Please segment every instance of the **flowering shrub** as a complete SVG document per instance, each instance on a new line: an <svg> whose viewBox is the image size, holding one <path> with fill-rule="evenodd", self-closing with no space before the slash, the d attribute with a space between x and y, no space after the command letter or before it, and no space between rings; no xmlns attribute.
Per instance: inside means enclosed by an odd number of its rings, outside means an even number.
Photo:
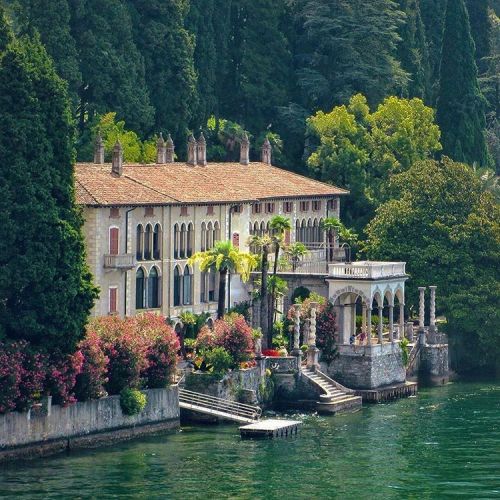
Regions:
<svg viewBox="0 0 500 500"><path fill-rule="evenodd" d="M91 329L86 333L86 338L78 344L79 351L83 354L84 358L82 369L76 378L75 393L76 398L81 401L103 397L106 393L104 386L108 381L107 374L109 359L105 354L103 342L96 331Z"/></svg>
<svg viewBox="0 0 500 500"><path fill-rule="evenodd" d="M266 349L262 351L262 354L267 357L279 357L281 356L279 351L275 349Z"/></svg>
<svg viewBox="0 0 500 500"><path fill-rule="evenodd" d="M33 403L37 399L41 396L46 369L45 364L45 358L40 354L30 352L28 343L23 341L8 343L0 343L0 414L13 410L23 411L28 409Z"/></svg>
<svg viewBox="0 0 500 500"><path fill-rule="evenodd" d="M254 346L252 329L246 322L243 316L238 314L230 314L221 319L214 322L213 331L207 326L201 329L197 339L196 346L198 350L210 350L216 347L223 347L231 356L236 365L251 358Z"/></svg>
<svg viewBox="0 0 500 500"><path fill-rule="evenodd" d="M16 403L20 395L19 387L21 380L22 365L23 357L19 347L16 343L10 344L0 343L0 413L5 413L16 408Z"/></svg>
<svg viewBox="0 0 500 500"><path fill-rule="evenodd" d="M177 353L180 347L179 340L172 327L166 324L164 318L157 315L148 313L138 317L136 320L137 329L144 337L147 347L146 354L147 366L143 374L148 388L164 388L169 384L175 371L177 359Z"/></svg>
<svg viewBox="0 0 500 500"><path fill-rule="evenodd" d="M82 371L84 360L84 356L80 350L75 353L67 356L61 360L52 361L49 365L45 381L45 389L52 395L54 404L59 404L65 406L77 401L73 392L78 374Z"/></svg>

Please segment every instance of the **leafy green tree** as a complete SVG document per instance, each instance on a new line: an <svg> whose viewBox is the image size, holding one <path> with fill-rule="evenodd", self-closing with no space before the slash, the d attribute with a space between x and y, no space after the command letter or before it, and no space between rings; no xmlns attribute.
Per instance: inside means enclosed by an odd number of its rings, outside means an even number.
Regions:
<svg viewBox="0 0 500 500"><path fill-rule="evenodd" d="M498 327L500 319L500 207L490 192L484 190L480 180L471 168L463 164L455 163L446 157L440 162L429 160L417 162L406 172L394 176L391 180L397 197L386 202L378 210L376 216L367 228L367 248L369 259L400 260L407 262L407 271L411 278L411 286L407 288L406 305L411 308L416 308L418 303L418 286L437 285L439 293L437 305L438 312L446 316L453 342L462 346L459 355L461 369L487 364L497 364L500 354L500 331Z"/></svg>
<svg viewBox="0 0 500 500"><path fill-rule="evenodd" d="M83 334L85 324L97 293L92 283L90 273L85 261L81 214L75 205L73 181L73 126L65 84L56 74L53 64L37 37L32 40L25 38L10 43L0 60L0 155L0 215L3 221L0 227L0 334L13 339L26 339L35 346L52 354L71 353Z"/></svg>
<svg viewBox="0 0 500 500"><path fill-rule="evenodd" d="M256 257L249 253L241 252L228 241L217 241L212 249L201 252L196 252L193 256L188 259L188 265L199 264L200 269L203 273L211 270L219 272L220 276L217 316L218 320L224 316L226 299L227 279L228 273L238 273L243 281L247 281L252 270L256 267L257 263Z"/></svg>
<svg viewBox="0 0 500 500"><path fill-rule="evenodd" d="M471 37L468 16L463 0L449 0L446 9L441 57L440 76L440 84L437 105L437 121L441 129L442 135L443 153L458 161L464 162L472 165L475 162L482 166L488 166L488 154L485 137L486 120L485 115L485 101L479 89L477 78L477 69L474 58L474 43Z"/></svg>
<svg viewBox="0 0 500 500"><path fill-rule="evenodd" d="M346 224L360 231L372 216L374 210L389 194L387 190L387 180L391 175L407 169L417 160L430 157L440 149L439 136L439 129L434 122L434 112L419 99L415 98L410 100L389 97L371 114L364 96L356 95L351 98L348 106L337 106L329 113L319 112L308 119L308 127L311 135L319 140L319 146L309 157L308 164L312 172L320 179L349 189L351 193L344 217Z"/></svg>
<svg viewBox="0 0 500 500"><path fill-rule="evenodd" d="M2 52L6 49L8 44L12 41L12 32L8 22L7 17L3 8L0 3L0 57Z"/></svg>
<svg viewBox="0 0 500 500"><path fill-rule="evenodd" d="M183 144L197 105L196 73L194 67L194 37L183 27L189 3L184 0L128 0L133 19L135 42L144 59L146 71L146 80L155 113L154 123L157 130L168 130L179 144Z"/></svg>
<svg viewBox="0 0 500 500"><path fill-rule="evenodd" d="M149 95L145 80L144 61L133 39L133 27L129 11L121 0L69 0L70 4L72 34L76 41L79 54L82 77L82 85L80 89L79 126L81 133L88 123L92 123L96 114L104 114L111 111L116 112L118 119L125 121L132 130L143 134L150 131L154 123L154 110L150 103Z"/></svg>
<svg viewBox="0 0 500 500"><path fill-rule="evenodd" d="M67 82L74 111L78 103L78 95L82 82L82 77L79 65L79 57L75 41L71 33L70 22L70 12L68 0L15 0L15 8L22 33L31 34L38 32L45 47L54 62L58 75Z"/></svg>

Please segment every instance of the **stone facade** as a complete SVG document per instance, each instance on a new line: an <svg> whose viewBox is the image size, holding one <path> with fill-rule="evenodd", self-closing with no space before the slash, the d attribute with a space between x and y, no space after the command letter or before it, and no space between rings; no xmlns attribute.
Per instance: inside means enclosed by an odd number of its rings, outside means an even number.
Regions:
<svg viewBox="0 0 500 500"><path fill-rule="evenodd" d="M406 371L403 362L401 350L398 342L371 346L344 346L336 359L329 365L322 363L321 370L345 386L354 389L373 389L405 382L406 378Z"/></svg>

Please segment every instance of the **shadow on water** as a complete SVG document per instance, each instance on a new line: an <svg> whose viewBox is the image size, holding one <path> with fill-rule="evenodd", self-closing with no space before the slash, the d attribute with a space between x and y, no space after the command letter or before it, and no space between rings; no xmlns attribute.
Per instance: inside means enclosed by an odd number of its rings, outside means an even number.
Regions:
<svg viewBox="0 0 500 500"><path fill-rule="evenodd" d="M0 469L0 496L12 498L220 498L264 498L268 499L319 498L444 498L454 496L466 498L500 498L500 382L456 382L434 389L423 388L416 397L391 403L365 406L358 413L331 417L305 413L287 414L304 422L298 437L269 440L241 440L236 425L191 425L183 427L182 431L129 442L107 448L83 451L22 464L14 464Z"/></svg>

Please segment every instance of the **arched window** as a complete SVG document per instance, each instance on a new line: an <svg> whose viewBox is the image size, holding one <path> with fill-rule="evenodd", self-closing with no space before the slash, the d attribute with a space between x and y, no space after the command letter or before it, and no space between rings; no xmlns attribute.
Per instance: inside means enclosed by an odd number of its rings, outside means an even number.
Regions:
<svg viewBox="0 0 500 500"><path fill-rule="evenodd" d="M186 226L184 223L181 226L180 231L180 235L179 254L179 258L183 260L186 256L186 237L187 235Z"/></svg>
<svg viewBox="0 0 500 500"><path fill-rule="evenodd" d="M189 223L188 227L187 228L187 250L186 255L189 259L193 254L194 244L194 227L192 223Z"/></svg>
<svg viewBox="0 0 500 500"><path fill-rule="evenodd" d="M214 270L211 270L207 272L202 272L200 275L201 282L200 283L200 302L204 303L213 302L217 301L216 300L217 274Z"/></svg>
<svg viewBox="0 0 500 500"><path fill-rule="evenodd" d="M146 227L144 237L144 259L147 260L151 260L152 256L151 247L152 249L152 228L150 224L149 223Z"/></svg>
<svg viewBox="0 0 500 500"><path fill-rule="evenodd" d="M173 303L174 301L174 306L180 306L181 304L181 276L180 271L178 266L176 266L174 270L174 296Z"/></svg>
<svg viewBox="0 0 500 500"><path fill-rule="evenodd" d="M147 302L148 308L158 308L160 305L160 298L159 293L160 289L159 284L159 277L158 272L156 267L153 267L150 271L148 279L148 285Z"/></svg>
<svg viewBox="0 0 500 500"><path fill-rule="evenodd" d="M318 226L318 237L319 237L318 241L321 243L323 243L325 238L325 232L323 229L323 219L322 217L319 221Z"/></svg>
<svg viewBox="0 0 500 500"><path fill-rule="evenodd" d="M109 230L109 254L112 255L118 255L119 251L119 228L117 227L111 227Z"/></svg>
<svg viewBox="0 0 500 500"><path fill-rule="evenodd" d="M203 303L208 302L207 285L207 277L208 273L204 272L200 272L200 302Z"/></svg>
<svg viewBox="0 0 500 500"><path fill-rule="evenodd" d="M313 238L313 235L312 222L310 218L307 223L307 225L306 242L311 243Z"/></svg>
<svg viewBox="0 0 500 500"><path fill-rule="evenodd" d="M206 249L206 226L205 222L202 222L201 229L201 251L205 251Z"/></svg>
<svg viewBox="0 0 500 500"><path fill-rule="evenodd" d="M220 241L220 226L218 222L215 222L214 225L213 242L212 246L216 243L214 242Z"/></svg>
<svg viewBox="0 0 500 500"><path fill-rule="evenodd" d="M183 305L190 305L192 301L191 299L192 295L192 275L189 266L186 266L184 270L182 287Z"/></svg>
<svg viewBox="0 0 500 500"><path fill-rule="evenodd" d="M137 227L136 236L136 258L138 261L142 261L144 257L143 254L144 229L142 225L140 223Z"/></svg>
<svg viewBox="0 0 500 500"><path fill-rule="evenodd" d="M213 246L213 227L212 222L209 222L207 226L206 243L206 250L210 250Z"/></svg>
<svg viewBox="0 0 500 500"><path fill-rule="evenodd" d="M162 237L161 228L159 224L156 224L154 228L153 235L153 260L157 260L161 259L161 255Z"/></svg>
<svg viewBox="0 0 500 500"><path fill-rule="evenodd" d="M145 309L145 302L144 298L145 292L145 274L143 268L139 268L136 273L136 310Z"/></svg>
<svg viewBox="0 0 500 500"><path fill-rule="evenodd" d="M304 243L307 241L306 238L306 222L304 218L301 223L300 236L300 241Z"/></svg>
<svg viewBox="0 0 500 500"><path fill-rule="evenodd" d="M179 228L178 224L174 224L174 259L178 259L179 257L179 245L180 235Z"/></svg>
<svg viewBox="0 0 500 500"><path fill-rule="evenodd" d="M313 236L312 236L314 244L315 243L319 243L320 239L319 234L319 229L318 220L316 219L314 219L313 226Z"/></svg>
<svg viewBox="0 0 500 500"><path fill-rule="evenodd" d="M259 236L261 237L265 235L266 229L265 223L262 221L260 225L260 231Z"/></svg>

